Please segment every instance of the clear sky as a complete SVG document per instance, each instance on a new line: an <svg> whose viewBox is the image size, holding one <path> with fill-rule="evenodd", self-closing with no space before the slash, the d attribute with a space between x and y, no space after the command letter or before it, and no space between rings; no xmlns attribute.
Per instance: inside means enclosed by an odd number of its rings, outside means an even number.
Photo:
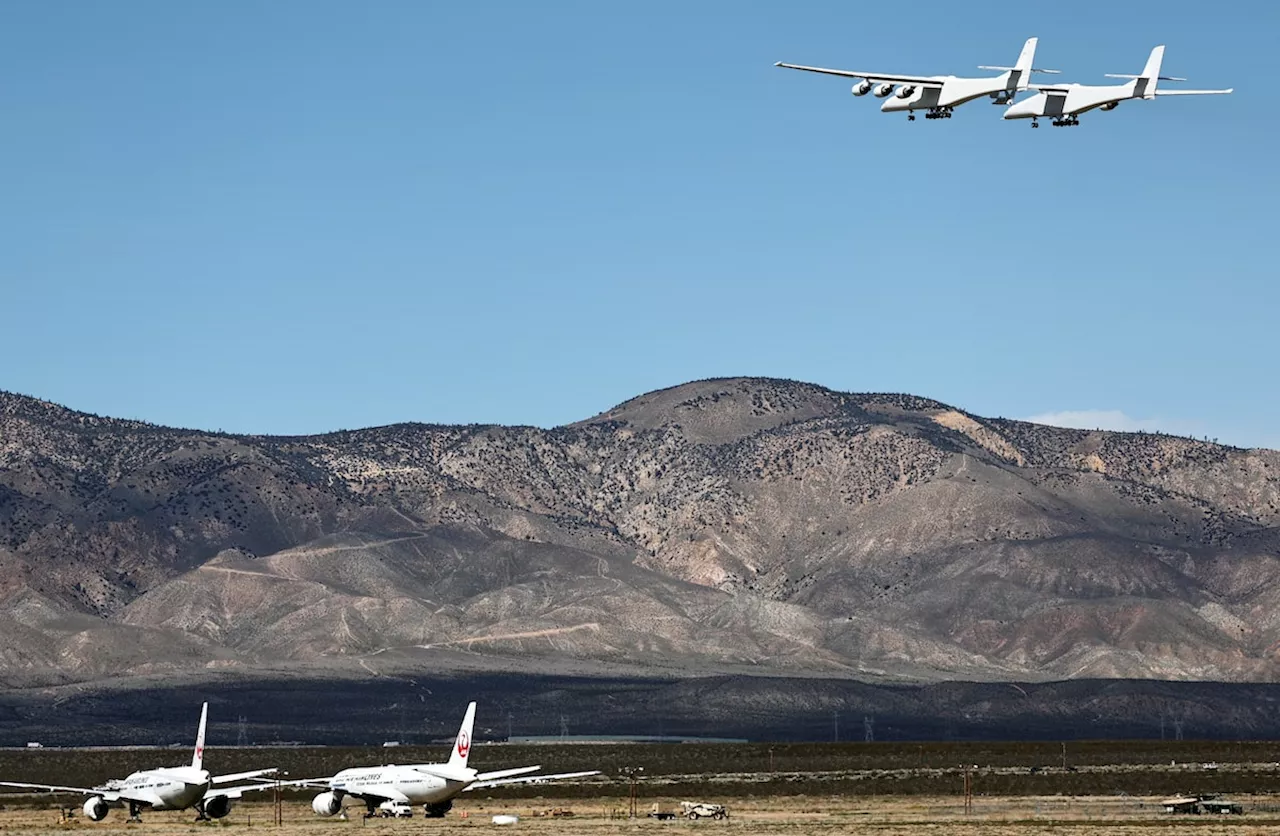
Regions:
<svg viewBox="0 0 1280 836"><path fill-rule="evenodd" d="M1172 429L1240 444L1280 446L1278 231L1276 2L869 3L700 0L485 2L278 0L267 2L0 0L0 386L101 414L226 431L309 432L407 421L557 424L582 419L645 391L716 375L778 375L851 391L905 391L946 401L979 414ZM978 74L975 64L1011 64L1028 36L1040 36L1038 64L1066 71L1052 80L1106 83L1103 72L1139 72L1152 45L1168 44L1164 70L1199 87L1236 87L1235 95L1128 103L1067 129L1000 121L1000 109L979 101L938 122L878 113L878 99L852 97L845 81L774 68L776 60L888 72Z"/></svg>

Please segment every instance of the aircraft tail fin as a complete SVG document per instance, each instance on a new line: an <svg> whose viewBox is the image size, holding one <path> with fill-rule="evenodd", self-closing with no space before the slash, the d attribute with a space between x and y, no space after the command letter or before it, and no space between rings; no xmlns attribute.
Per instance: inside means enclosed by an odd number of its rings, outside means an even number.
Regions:
<svg viewBox="0 0 1280 836"><path fill-rule="evenodd" d="M448 767L463 769L467 768L467 762L471 746L476 702L472 701L468 705L452 751L448 763Z"/></svg>
<svg viewBox="0 0 1280 836"><path fill-rule="evenodd" d="M204 702L202 708L191 766L194 769L204 769L202 764L205 746L206 731L208 707L208 703Z"/></svg>
<svg viewBox="0 0 1280 836"><path fill-rule="evenodd" d="M1142 74L1137 80L1137 85L1134 95L1149 99L1155 97L1160 76L1160 72L1165 49L1165 45L1159 45L1152 50Z"/></svg>

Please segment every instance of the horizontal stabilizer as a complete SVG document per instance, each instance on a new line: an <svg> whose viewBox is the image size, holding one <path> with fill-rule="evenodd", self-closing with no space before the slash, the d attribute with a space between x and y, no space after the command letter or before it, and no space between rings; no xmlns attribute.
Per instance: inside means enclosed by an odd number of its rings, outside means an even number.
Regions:
<svg viewBox="0 0 1280 836"><path fill-rule="evenodd" d="M514 768L479 774L475 776L475 780L480 781L485 781L527 774L541 770L541 765L533 766Z"/></svg>
<svg viewBox="0 0 1280 836"><path fill-rule="evenodd" d="M266 769L237 773L215 776L210 779L213 784L219 784L256 778L267 775L275 774L278 770L276 767Z"/></svg>
<svg viewBox="0 0 1280 836"><path fill-rule="evenodd" d="M474 770L464 768L460 769L450 768L446 765L419 765L411 767L416 771L437 777L447 781L465 783L474 779L475 774Z"/></svg>
<svg viewBox="0 0 1280 836"><path fill-rule="evenodd" d="M1232 93L1234 88L1228 88L1219 90L1167 90L1161 89L1156 91L1156 96L1198 95L1223 95Z"/></svg>
<svg viewBox="0 0 1280 836"><path fill-rule="evenodd" d="M1104 74L1104 77L1133 80L1141 78L1142 76L1131 74ZM1165 81L1175 81L1184 82L1188 80L1188 78L1164 76L1158 76L1158 80Z"/></svg>
<svg viewBox="0 0 1280 836"><path fill-rule="evenodd" d="M600 774L599 770L543 775L533 775L485 781L479 781L466 787L464 791L474 790L506 785L526 783L539 783L593 776Z"/></svg>
<svg viewBox="0 0 1280 836"><path fill-rule="evenodd" d="M978 69L993 71L1013 71L1018 68L1013 67L1001 66L979 65ZM1031 72L1035 73L1054 74L1061 74L1062 71L1054 69L1032 68Z"/></svg>
<svg viewBox="0 0 1280 836"><path fill-rule="evenodd" d="M223 796L234 799L240 799L245 792L260 791L270 789L274 789L275 783L260 783L258 784L245 785L234 787L212 789L208 791L204 797L206 801L211 798Z"/></svg>

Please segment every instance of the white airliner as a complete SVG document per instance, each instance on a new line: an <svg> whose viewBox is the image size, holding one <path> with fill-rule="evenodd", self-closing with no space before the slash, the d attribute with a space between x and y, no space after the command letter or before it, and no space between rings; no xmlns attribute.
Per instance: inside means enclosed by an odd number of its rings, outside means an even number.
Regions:
<svg viewBox="0 0 1280 836"><path fill-rule="evenodd" d="M197 821L224 817L230 812L231 800L240 798L244 792L263 790L272 786L264 783L213 790L212 785L256 778L276 772L274 768L212 777L202 766L208 706L206 702L202 709L193 757L190 766L151 769L135 772L123 779L110 781L98 787L88 788L43 784L0 782L0 786L56 792L86 793L90 796L83 805L84 816L96 822L104 819L111 805L128 805L131 821L140 820L140 808L145 807L155 810L179 810L195 807L199 815Z"/></svg>
<svg viewBox="0 0 1280 836"><path fill-rule="evenodd" d="M1033 37L1026 40L1015 66L1009 67L981 65L979 69L1005 71L999 76L972 78L949 76L912 76L821 68L777 62L775 66L862 80L851 89L855 97L872 93L877 97L889 99L880 107L883 112L908 111L908 120L915 121L914 110L925 110L927 119L950 118L955 106L985 96L990 96L993 104L1008 105L1018 92L1027 90L1032 72L1056 74L1060 71L1032 68L1038 40Z"/></svg>
<svg viewBox="0 0 1280 836"><path fill-rule="evenodd" d="M327 788L313 799L312 808L319 815L332 816L342 812L344 798L353 797L366 805L366 817L372 817L377 807L386 803L422 804L427 817L443 817L452 806L452 799L461 792L509 784L540 782L596 775L598 770L546 775L529 775L542 767L532 766L480 773L466 765L471 747L476 702L471 702L467 707L462 724L447 763L380 766L344 769L331 777L286 782L286 786L313 786Z"/></svg>
<svg viewBox="0 0 1280 836"><path fill-rule="evenodd" d="M1157 89L1160 81L1185 81L1186 79L1160 75L1165 46L1161 45L1154 48L1141 75L1106 74L1106 77L1131 79L1125 84L1091 86L1075 84L1049 85L1032 85L1037 94L1011 105L1004 113L1003 119L1032 119L1032 127L1038 127L1038 117L1052 117L1053 126L1074 126L1079 124L1079 115L1095 108L1105 111L1114 110L1121 101L1132 99L1152 100L1158 97L1182 95L1219 95L1232 93L1233 88L1214 90Z"/></svg>

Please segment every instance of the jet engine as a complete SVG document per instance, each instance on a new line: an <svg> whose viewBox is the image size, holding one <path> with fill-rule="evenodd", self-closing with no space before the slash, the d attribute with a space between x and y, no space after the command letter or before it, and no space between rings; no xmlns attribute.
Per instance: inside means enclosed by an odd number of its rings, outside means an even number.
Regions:
<svg viewBox="0 0 1280 836"><path fill-rule="evenodd" d="M231 799L227 796L215 796L206 800L203 805L203 811L206 816L215 819L219 819L228 815L231 809Z"/></svg>
<svg viewBox="0 0 1280 836"><path fill-rule="evenodd" d="M107 815L109 808L107 802L101 797L95 796L85 801L83 808L83 812L86 817L95 822L103 820Z"/></svg>
<svg viewBox="0 0 1280 836"><path fill-rule="evenodd" d="M1100 110L1105 111L1109 111L1113 110L1118 107L1119 103L1118 101L1114 101L1103 105L1100 108Z"/></svg>
<svg viewBox="0 0 1280 836"><path fill-rule="evenodd" d="M318 795L313 799L312 806L313 811L319 815L324 816L331 816L335 815L341 811L342 806L340 798L332 792L326 792Z"/></svg>
<svg viewBox="0 0 1280 836"><path fill-rule="evenodd" d="M893 85L888 83L883 83L876 86L874 90L874 95L879 98L884 98L890 95L893 91Z"/></svg>
<svg viewBox="0 0 1280 836"><path fill-rule="evenodd" d="M904 85L898 89L896 96L903 99L909 98L915 91L915 87L912 85Z"/></svg>
<svg viewBox="0 0 1280 836"><path fill-rule="evenodd" d="M863 96L872 91L873 85L870 81L864 80L853 87L851 92L855 96Z"/></svg>

